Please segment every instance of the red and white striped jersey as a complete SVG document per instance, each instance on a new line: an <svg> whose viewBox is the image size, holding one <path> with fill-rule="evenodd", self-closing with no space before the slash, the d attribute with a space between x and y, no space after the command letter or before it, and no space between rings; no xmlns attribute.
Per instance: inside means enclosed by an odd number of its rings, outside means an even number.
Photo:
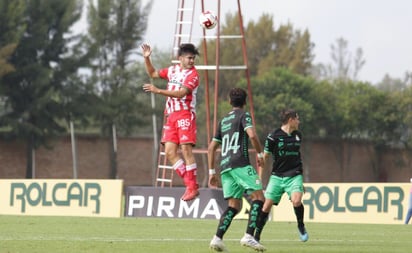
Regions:
<svg viewBox="0 0 412 253"><path fill-rule="evenodd" d="M196 95L199 84L199 76L197 71L195 67L188 69L183 69L178 65L174 65L167 68L161 69L159 71L159 76L164 79L168 81L167 88L168 91L179 90L183 86L187 87L191 92L185 96L181 98L167 97L165 109L165 114L169 114L176 111L189 110L195 113L196 99Z"/></svg>

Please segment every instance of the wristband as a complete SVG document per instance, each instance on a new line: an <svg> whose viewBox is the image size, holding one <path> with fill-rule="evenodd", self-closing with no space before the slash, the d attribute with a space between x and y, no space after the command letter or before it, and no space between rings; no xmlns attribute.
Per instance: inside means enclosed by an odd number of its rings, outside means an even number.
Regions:
<svg viewBox="0 0 412 253"><path fill-rule="evenodd" d="M216 174L216 170L214 169L209 169L209 175L213 175Z"/></svg>
<svg viewBox="0 0 412 253"><path fill-rule="evenodd" d="M263 153L258 153L257 156L259 158L263 158Z"/></svg>

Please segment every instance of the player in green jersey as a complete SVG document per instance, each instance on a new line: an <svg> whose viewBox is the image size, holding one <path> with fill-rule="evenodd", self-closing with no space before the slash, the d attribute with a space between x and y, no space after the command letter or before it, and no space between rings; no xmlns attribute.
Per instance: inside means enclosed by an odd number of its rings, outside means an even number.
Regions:
<svg viewBox="0 0 412 253"><path fill-rule="evenodd" d="M258 155L258 164L263 167L263 150L261 146L252 123L252 119L249 113L242 110L246 103L247 94L245 90L238 88L233 88L230 92L229 96L232 109L219 123L216 133L209 145L208 152L209 178L209 184L212 186L217 186L218 181L215 170L215 156L217 148L221 146L220 172L224 197L228 202L228 207L221 216L216 233L210 243L210 247L216 251L227 251L223 242L223 237L230 225L234 217L240 210L242 201L242 197L244 193L248 194L252 200L246 232L240 242L242 246L249 247L257 251L264 251L265 247L255 240L254 235L257 220L263 207L264 199L261 180L254 167L250 164L248 150L248 140L250 140Z"/></svg>
<svg viewBox="0 0 412 253"><path fill-rule="evenodd" d="M256 240L260 241L260 236L264 226L268 218L269 213L273 205L278 205L283 194L287 193L292 204L296 216L300 240L305 243L308 239L308 234L305 228L304 221L304 207L302 201L304 190L302 173L303 169L300 149L302 138L302 134L298 129L300 122L299 116L295 110L291 109L287 109L280 112L281 127L275 130L267 136L265 143L264 150L265 161L271 154L273 159L272 172L265 193L265 202L260 216L258 222L258 226L255 235Z"/></svg>

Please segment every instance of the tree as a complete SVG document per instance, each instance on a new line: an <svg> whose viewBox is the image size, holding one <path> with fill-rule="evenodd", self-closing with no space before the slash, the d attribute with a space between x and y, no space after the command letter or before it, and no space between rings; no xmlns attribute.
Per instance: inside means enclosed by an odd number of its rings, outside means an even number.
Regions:
<svg viewBox="0 0 412 253"><path fill-rule="evenodd" d="M294 29L292 24L282 25L277 29L275 29L273 18L271 15L263 14L257 22L250 21L245 28L245 32L249 71L251 76L263 75L267 72L271 72L273 68L280 67L289 69L294 73L305 75L310 74L311 64L313 57L313 44L310 40L310 35L308 31L302 32ZM220 65L243 65L241 41L234 39L221 40L219 53L220 59ZM220 98L225 100L228 93L229 89L244 79L244 71L229 70L220 72L218 93L224 95ZM234 14L228 13L225 17L224 24L221 25L221 35L236 35L240 34L238 17ZM208 60L211 62L216 62L216 57L215 52L216 44L215 40L208 43Z"/></svg>
<svg viewBox="0 0 412 253"><path fill-rule="evenodd" d="M391 92L402 91L406 89L412 82L412 74L407 72L406 71L404 79L391 77L389 74L385 74L385 75L382 80L377 85L378 88L384 91Z"/></svg>
<svg viewBox="0 0 412 253"><path fill-rule="evenodd" d="M276 30L274 28L274 23L273 16L267 14L263 14L257 22L251 21L247 24L246 29L246 37L248 58L250 73L252 76L256 76L260 70L259 66L261 61L267 57L276 47L277 38L278 38Z"/></svg>
<svg viewBox="0 0 412 253"><path fill-rule="evenodd" d="M72 25L79 19L81 10L81 0L64 0L58 1L50 0L34 1L24 1L25 5L22 19L14 19L21 21L7 27L9 31L18 28L24 27L24 33L18 42L16 48L9 61L15 69L2 77L1 82L2 92L6 99L6 105L11 109L0 118L0 126L8 128L8 136L25 139L27 143L27 178L32 178L32 152L41 145L47 145L48 138L64 131L61 121L64 117L63 106L58 98L62 87L61 83L55 82L56 74L61 66L63 59L70 56L65 55L70 38L67 33ZM12 10L21 10L22 5Z"/></svg>
<svg viewBox="0 0 412 253"><path fill-rule="evenodd" d="M393 100L398 104L399 108L398 112L392 116L397 116L401 118L401 122L394 128L394 132L400 135L400 143L402 143L404 147L408 148L412 148L412 89L412 85L410 85L402 91L398 91L393 93Z"/></svg>
<svg viewBox="0 0 412 253"><path fill-rule="evenodd" d="M133 128L137 127L145 111L141 109L145 106L138 101L136 95L140 90L133 75L132 63L135 61L136 51L139 47L147 27L147 21L151 3L143 6L140 0L125 0L113 1L99 0L96 5L93 0L89 2L89 25L88 48L92 55L91 66L92 74L89 82L96 84L99 94L100 101L96 116L97 122L101 123L102 132L112 140L110 147L111 153L111 169L110 178L116 178L117 174L116 148L114 143L114 139L117 131L129 133Z"/></svg>
<svg viewBox="0 0 412 253"><path fill-rule="evenodd" d="M7 59L12 55L17 45L15 44L7 44L9 45L0 48L0 78L8 73L9 73L15 70L15 69L10 63L9 64Z"/></svg>
<svg viewBox="0 0 412 253"><path fill-rule="evenodd" d="M24 31L25 26L23 22L24 18L23 19L25 4L25 0L3 0L0 6L0 78L10 72L15 70L13 66L8 61L8 60L15 50L20 39Z"/></svg>
<svg viewBox="0 0 412 253"><path fill-rule="evenodd" d="M356 48L355 56L352 60L352 53L348 49L348 41L343 38L337 38L336 43L331 45L331 56L332 62L326 65L321 63L315 66L312 70L312 75L319 79L336 80L346 81L347 80L357 80L359 74L366 61L363 57L363 50L360 48Z"/></svg>
<svg viewBox="0 0 412 253"><path fill-rule="evenodd" d="M258 64L258 75L274 67L285 67L291 70L295 73L303 75L309 75L314 56L312 51L314 46L310 39L310 34L306 29L303 33L298 30L294 31L292 24L280 25L279 29L275 33L275 39L271 44L272 49ZM255 48L256 51L259 48Z"/></svg>
<svg viewBox="0 0 412 253"><path fill-rule="evenodd" d="M310 136L315 135L315 130L311 128L312 123L315 116L314 108L312 104L309 96L314 88L315 80L310 78L299 75L294 73L290 70L285 68L275 68L252 79L253 86L254 108L257 125L257 131L261 133L268 133L282 123L279 120L278 114L280 110L288 107L296 109L305 121L305 125L302 125L306 135ZM245 83L242 85L245 87Z"/></svg>
<svg viewBox="0 0 412 253"><path fill-rule="evenodd" d="M391 108L393 108L391 112L386 114L388 116L384 119L387 121L397 119L396 123L392 125L392 132L387 133L394 137L399 137L393 139L391 143L396 145L401 144L401 146L408 148L412 147L412 127L411 129L412 121L412 72L407 71L403 79L397 78L393 78L386 74L382 81L377 84L377 88L387 94L389 99L384 101L387 103L391 103Z"/></svg>
<svg viewBox="0 0 412 253"><path fill-rule="evenodd" d="M403 90L403 92L391 93L383 91L368 83L361 82L337 80L333 82L316 80L312 78L299 75L286 68L276 68L252 79L254 99L254 106L258 132L267 133L279 126L278 112L283 108L292 107L298 111L302 120L301 128L306 138L327 138L335 141L331 147L341 167L341 176L343 180L345 167L353 151L345 148L344 141L360 140L372 143L371 158L371 165L374 169L377 181L382 177L379 165L379 152L382 152L382 147L403 144L407 146L411 141L410 133L411 117L411 97L410 89Z"/></svg>

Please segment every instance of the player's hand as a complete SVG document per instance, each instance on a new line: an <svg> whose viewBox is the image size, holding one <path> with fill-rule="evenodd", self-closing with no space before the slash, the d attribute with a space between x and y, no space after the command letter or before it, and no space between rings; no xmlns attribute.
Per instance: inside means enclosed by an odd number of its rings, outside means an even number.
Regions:
<svg viewBox="0 0 412 253"><path fill-rule="evenodd" d="M215 190L218 186L218 179L216 175L217 174L212 174L214 175L209 175L209 188L214 188Z"/></svg>
<svg viewBox="0 0 412 253"><path fill-rule="evenodd" d="M257 163L259 167L265 167L265 160L262 156L262 158L257 158Z"/></svg>
<svg viewBox="0 0 412 253"><path fill-rule="evenodd" d="M152 84L144 84L143 86L143 90L146 92L159 93L158 90L158 88Z"/></svg>
<svg viewBox="0 0 412 253"><path fill-rule="evenodd" d="M151 46L147 44L143 44L141 45L143 57L147 58L148 57L151 55L152 51L151 47L149 47Z"/></svg>

